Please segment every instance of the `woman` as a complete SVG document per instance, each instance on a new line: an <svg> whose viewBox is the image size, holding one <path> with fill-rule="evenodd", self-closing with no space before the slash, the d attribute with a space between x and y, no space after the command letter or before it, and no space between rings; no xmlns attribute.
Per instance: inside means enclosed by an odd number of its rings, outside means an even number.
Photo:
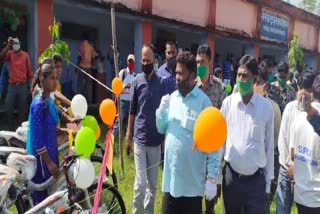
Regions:
<svg viewBox="0 0 320 214"><path fill-rule="evenodd" d="M53 99L49 95L56 90L57 76L52 63L44 63L37 72L35 84L41 86L41 90L35 96L31 104L29 116L29 126L27 142L27 153L33 155L37 158L37 169L36 174L32 180L34 183L42 183L52 176L57 178L59 174L58 167L59 166L58 159L57 129L57 125L59 121L59 117L58 110ZM38 204L48 196L47 191L42 191L32 193L34 204Z"/></svg>

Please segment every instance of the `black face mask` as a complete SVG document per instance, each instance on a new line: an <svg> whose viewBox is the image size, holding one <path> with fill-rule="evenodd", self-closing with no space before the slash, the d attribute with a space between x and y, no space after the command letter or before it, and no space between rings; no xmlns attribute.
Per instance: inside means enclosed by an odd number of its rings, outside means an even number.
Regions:
<svg viewBox="0 0 320 214"><path fill-rule="evenodd" d="M176 64L176 57L172 57L168 59L167 60L167 65L170 70L174 72L175 72L177 62Z"/></svg>
<svg viewBox="0 0 320 214"><path fill-rule="evenodd" d="M154 67L153 63L149 63L151 64L142 65L142 70L147 76L152 72Z"/></svg>

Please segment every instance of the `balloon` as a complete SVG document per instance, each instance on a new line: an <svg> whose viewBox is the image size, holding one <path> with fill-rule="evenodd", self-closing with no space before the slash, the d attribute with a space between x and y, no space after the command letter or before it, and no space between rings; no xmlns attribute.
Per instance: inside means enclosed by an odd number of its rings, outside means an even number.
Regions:
<svg viewBox="0 0 320 214"><path fill-rule="evenodd" d="M229 94L232 90L232 88L230 84L227 84L225 87L225 91Z"/></svg>
<svg viewBox="0 0 320 214"><path fill-rule="evenodd" d="M217 108L213 107L208 107L202 111L195 122L194 131L193 135L194 145L193 149L197 148L203 152L212 152L216 151L225 143L227 134L227 127L226 122L221 112Z"/></svg>
<svg viewBox="0 0 320 214"><path fill-rule="evenodd" d="M106 125L110 125L113 124L116 114L116 107L114 102L110 99L105 99L100 105L99 112L102 120Z"/></svg>
<svg viewBox="0 0 320 214"><path fill-rule="evenodd" d="M92 185L93 181L94 183L95 175L95 170L94 166L90 160L86 158L84 159L77 159L73 167L73 175L76 186L82 189L85 189Z"/></svg>
<svg viewBox="0 0 320 214"><path fill-rule="evenodd" d="M81 122L82 126L85 127L89 127L95 134L98 128L98 124L97 120L92 116L88 115L86 116L85 116Z"/></svg>
<svg viewBox="0 0 320 214"><path fill-rule="evenodd" d="M123 83L121 79L117 77L113 79L112 84L112 91L113 91L115 95L117 95L121 94L121 93L123 89Z"/></svg>
<svg viewBox="0 0 320 214"><path fill-rule="evenodd" d="M96 140L98 140L100 138L101 132L100 126L99 125L95 135Z"/></svg>
<svg viewBox="0 0 320 214"><path fill-rule="evenodd" d="M78 133L77 134L75 140L75 150L77 155L81 155L81 158L86 158L90 156L93 152L95 148L95 135L93 131L90 128L86 127L82 127Z"/></svg>
<svg viewBox="0 0 320 214"><path fill-rule="evenodd" d="M88 105L86 100L85 97L79 94L74 96L71 102L71 109L74 116L75 117L84 118L86 114L88 109Z"/></svg>

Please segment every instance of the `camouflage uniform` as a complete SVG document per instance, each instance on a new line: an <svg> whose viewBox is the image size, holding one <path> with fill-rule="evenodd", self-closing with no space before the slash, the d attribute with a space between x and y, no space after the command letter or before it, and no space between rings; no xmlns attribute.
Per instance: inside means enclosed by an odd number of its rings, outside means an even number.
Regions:
<svg viewBox="0 0 320 214"><path fill-rule="evenodd" d="M224 85L221 80L213 76L210 76L208 85L206 89L205 90L202 86L202 83L199 77L197 79L197 83L199 87L210 99L214 107L219 108L219 110L221 106L223 101L226 96L226 94L224 90Z"/></svg>
<svg viewBox="0 0 320 214"><path fill-rule="evenodd" d="M296 99L296 92L293 87L287 84L286 85L284 88L280 87L279 83L277 81L272 83L270 89L268 93L268 97L274 101L279 105L282 114L284 110L286 105L290 102Z"/></svg>

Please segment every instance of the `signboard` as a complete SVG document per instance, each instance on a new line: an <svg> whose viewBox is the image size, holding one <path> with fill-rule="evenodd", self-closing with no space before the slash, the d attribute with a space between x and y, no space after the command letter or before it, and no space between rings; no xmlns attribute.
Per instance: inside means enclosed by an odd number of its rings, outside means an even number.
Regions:
<svg viewBox="0 0 320 214"><path fill-rule="evenodd" d="M282 42L287 42L288 34L288 19L284 17L278 15L265 10L263 11L262 12L261 23L260 34L261 38L264 38L270 40L274 40Z"/></svg>

